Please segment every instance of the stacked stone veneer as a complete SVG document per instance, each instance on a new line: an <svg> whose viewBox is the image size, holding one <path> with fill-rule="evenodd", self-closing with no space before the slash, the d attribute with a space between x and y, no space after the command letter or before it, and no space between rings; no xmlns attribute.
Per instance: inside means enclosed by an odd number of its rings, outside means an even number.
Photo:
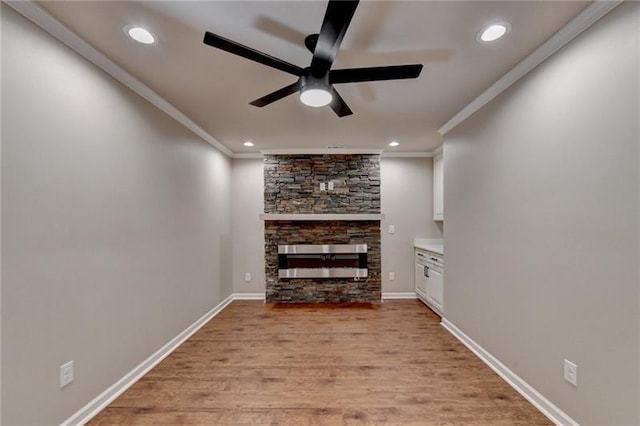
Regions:
<svg viewBox="0 0 640 426"><path fill-rule="evenodd" d="M265 213L380 213L380 155L266 155L264 161ZM334 191L319 191L320 183L334 182Z"/></svg>
<svg viewBox="0 0 640 426"><path fill-rule="evenodd" d="M338 221L334 222L318 221L267 221L265 225L266 283L266 301L271 302L305 302L309 303L326 302L379 302L381 298L381 272L380 221ZM279 244L362 244L367 243L368 278L355 282L353 278L325 279L278 279L278 261L277 248Z"/></svg>
<svg viewBox="0 0 640 426"><path fill-rule="evenodd" d="M381 302L381 266L380 221L293 221L267 220L265 224L266 288L266 302L308 303ZM265 213L286 214L298 213L335 214L380 214L380 155L266 155L264 168L265 204ZM277 246L283 244L363 244L367 244L368 278L356 281L352 278L310 279L279 279L278 274ZM334 182L334 191L319 191L320 182Z"/></svg>

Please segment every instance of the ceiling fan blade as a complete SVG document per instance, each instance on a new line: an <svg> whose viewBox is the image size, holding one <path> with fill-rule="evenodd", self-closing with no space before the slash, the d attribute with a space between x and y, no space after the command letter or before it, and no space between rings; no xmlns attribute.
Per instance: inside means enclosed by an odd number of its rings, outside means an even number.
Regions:
<svg viewBox="0 0 640 426"><path fill-rule="evenodd" d="M311 74L317 77L323 77L331 67L338 53L342 41L357 7L359 2L358 0L330 0L327 8L314 53L310 68Z"/></svg>
<svg viewBox="0 0 640 426"><path fill-rule="evenodd" d="M253 101L249 104L259 107L263 107L283 98L296 92L300 89L300 83L298 80L297 82L275 91L267 95Z"/></svg>
<svg viewBox="0 0 640 426"><path fill-rule="evenodd" d="M300 76L304 73L303 69L295 65L240 44L210 32L205 32L205 34L203 42L208 45L265 65L269 66L294 75Z"/></svg>
<svg viewBox="0 0 640 426"><path fill-rule="evenodd" d="M356 82L374 81L389 80L417 78L420 74L423 67L422 63L412 65L401 65L345 69L331 70L329 74L329 83L336 84Z"/></svg>
<svg viewBox="0 0 640 426"><path fill-rule="evenodd" d="M331 90L332 96L332 100L330 106L339 117L343 117L348 116L353 114L352 110L348 106L336 90L332 86Z"/></svg>

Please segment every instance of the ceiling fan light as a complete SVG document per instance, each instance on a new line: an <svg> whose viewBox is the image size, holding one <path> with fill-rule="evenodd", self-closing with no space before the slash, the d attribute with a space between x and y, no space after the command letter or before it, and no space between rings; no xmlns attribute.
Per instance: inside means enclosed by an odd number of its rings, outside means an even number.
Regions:
<svg viewBox="0 0 640 426"><path fill-rule="evenodd" d="M332 94L328 90L321 88L310 88L301 90L300 99L302 103L308 106L315 107L322 107L328 105L332 100Z"/></svg>

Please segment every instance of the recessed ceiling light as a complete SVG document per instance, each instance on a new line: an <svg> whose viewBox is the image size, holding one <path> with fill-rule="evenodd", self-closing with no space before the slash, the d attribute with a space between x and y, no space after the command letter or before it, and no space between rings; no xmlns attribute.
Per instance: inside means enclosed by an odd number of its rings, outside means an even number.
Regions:
<svg viewBox="0 0 640 426"><path fill-rule="evenodd" d="M128 27L124 29L128 35L133 39L138 42L144 44L151 44L155 43L155 38L149 31L144 28L140 27Z"/></svg>
<svg viewBox="0 0 640 426"><path fill-rule="evenodd" d="M255 144L249 141L247 141L243 143L244 146L249 147L253 147L254 145Z"/></svg>
<svg viewBox="0 0 640 426"><path fill-rule="evenodd" d="M389 146L394 147L398 146L400 144L396 141L393 141L389 143Z"/></svg>
<svg viewBox="0 0 640 426"><path fill-rule="evenodd" d="M509 32L511 27L508 22L502 22L500 23L492 24L478 33L477 40L481 42L491 42L499 39L504 36Z"/></svg>

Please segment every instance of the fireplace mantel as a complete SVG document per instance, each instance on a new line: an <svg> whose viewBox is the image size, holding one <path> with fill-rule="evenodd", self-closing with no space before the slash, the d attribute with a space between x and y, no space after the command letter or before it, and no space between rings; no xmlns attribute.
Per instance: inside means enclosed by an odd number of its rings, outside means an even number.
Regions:
<svg viewBox="0 0 640 426"><path fill-rule="evenodd" d="M264 213L259 215L259 219L266 221L379 221L384 220L384 214L266 214Z"/></svg>

